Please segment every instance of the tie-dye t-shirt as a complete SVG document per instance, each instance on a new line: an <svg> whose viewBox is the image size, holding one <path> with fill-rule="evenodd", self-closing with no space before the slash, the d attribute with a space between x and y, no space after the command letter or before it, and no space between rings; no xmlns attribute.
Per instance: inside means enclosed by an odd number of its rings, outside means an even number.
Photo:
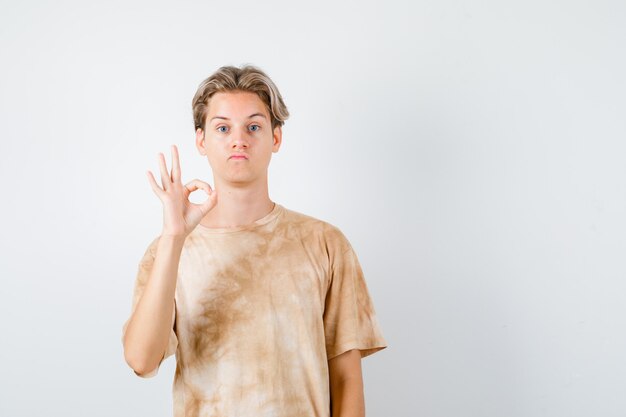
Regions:
<svg viewBox="0 0 626 417"><path fill-rule="evenodd" d="M176 368L173 384L174 417L224 417L247 416L287 417L304 416L328 417L330 413L329 373L328 360L352 349L359 349L362 358L387 347L357 256L343 233L333 225L275 204L271 212L250 225L234 228L209 228L200 224L186 237L180 259L175 294L174 322L164 359L176 353ZM160 235L150 243L140 263L134 287L133 312L148 279ZM154 377L160 365L143 377ZM122 326L125 332L128 321Z"/></svg>

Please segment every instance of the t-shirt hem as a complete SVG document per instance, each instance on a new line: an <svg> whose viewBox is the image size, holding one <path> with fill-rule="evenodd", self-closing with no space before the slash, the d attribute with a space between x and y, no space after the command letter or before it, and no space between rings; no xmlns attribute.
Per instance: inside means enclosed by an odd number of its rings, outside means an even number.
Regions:
<svg viewBox="0 0 626 417"><path fill-rule="evenodd" d="M348 342L344 343L333 349L327 354L327 359L329 360L340 355L341 354L353 349L357 349L360 350L361 358L369 356L381 350L382 350L389 346L385 340L380 340L375 342L369 343L360 343L357 341Z"/></svg>

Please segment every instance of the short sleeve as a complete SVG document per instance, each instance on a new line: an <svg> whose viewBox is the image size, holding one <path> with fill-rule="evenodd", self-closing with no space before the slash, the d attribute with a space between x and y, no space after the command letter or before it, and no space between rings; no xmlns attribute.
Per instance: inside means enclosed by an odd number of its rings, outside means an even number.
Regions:
<svg viewBox="0 0 626 417"><path fill-rule="evenodd" d="M359 349L362 358L370 355L387 347L387 343L381 332L374 307L360 264L352 247L346 242L337 255L331 256L330 271L330 280L325 299L325 305L323 317L327 358L329 360L351 349Z"/></svg>
<svg viewBox="0 0 626 417"><path fill-rule="evenodd" d="M145 287L150 277L150 273L154 262L159 236L154 239L149 245L139 263L134 285L132 304L131 317L134 312ZM156 376L162 361L176 352L178 345L178 339L175 331L176 309L176 300L172 313L172 321L173 325L170 332L168 345L161 360L155 369L142 375L135 374L142 377L147 378ZM130 316L122 326L122 342L130 320Z"/></svg>

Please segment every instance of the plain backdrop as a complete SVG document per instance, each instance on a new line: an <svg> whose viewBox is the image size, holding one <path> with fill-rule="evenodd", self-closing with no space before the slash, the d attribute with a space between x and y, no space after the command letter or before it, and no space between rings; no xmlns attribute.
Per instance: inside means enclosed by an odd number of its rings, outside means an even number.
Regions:
<svg viewBox="0 0 626 417"><path fill-rule="evenodd" d="M522 1L202 1L13 1L0 0L0 173L2 180L0 263L0 416L43 416L171 416L174 357L167 359L154 379L137 378L123 360L121 328L130 313L133 282L141 255L162 226L162 204L150 188L145 171L158 172L157 155L178 144L184 182L197 178L212 182L208 161L196 151L190 101L199 83L221 65L257 64L276 82L292 115L283 129L283 146L270 163L270 198L286 207L333 223L346 234L359 256L388 348L363 360L367 416L410 417L626 416L626 219L626 7L623 1L530 0ZM197 203L205 197L198 191L191 198Z"/></svg>

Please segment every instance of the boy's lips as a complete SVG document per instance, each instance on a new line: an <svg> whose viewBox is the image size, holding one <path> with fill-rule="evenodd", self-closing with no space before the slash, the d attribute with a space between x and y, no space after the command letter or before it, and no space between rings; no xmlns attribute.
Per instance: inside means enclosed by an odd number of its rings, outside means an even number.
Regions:
<svg viewBox="0 0 626 417"><path fill-rule="evenodd" d="M248 159L248 156L244 154L233 154L228 158L231 159Z"/></svg>

